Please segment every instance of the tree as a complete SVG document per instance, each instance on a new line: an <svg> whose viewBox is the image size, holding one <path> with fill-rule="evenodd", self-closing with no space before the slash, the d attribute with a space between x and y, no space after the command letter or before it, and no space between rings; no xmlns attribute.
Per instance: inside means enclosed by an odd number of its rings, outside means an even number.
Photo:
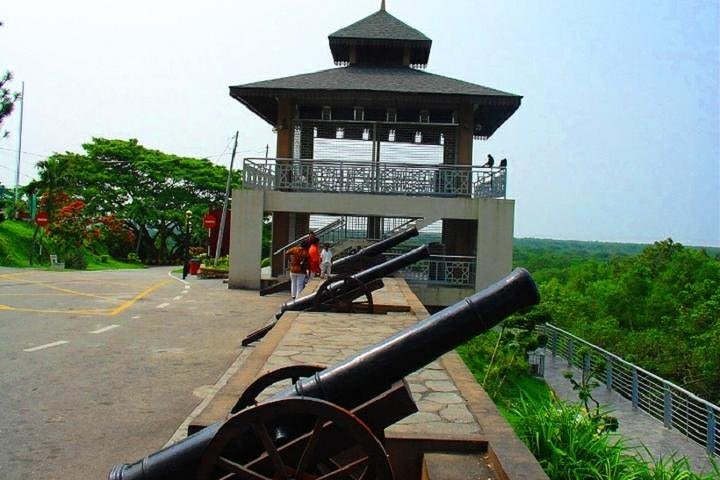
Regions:
<svg viewBox="0 0 720 480"><path fill-rule="evenodd" d="M13 78L11 72L7 71L0 79L0 126L1 126L6 117L10 115L14 109L14 105L19 96L18 92L11 92L7 85ZM8 131L0 131L0 139L8 136ZM2 22L0 22L0 26L2 26Z"/></svg>
<svg viewBox="0 0 720 480"><path fill-rule="evenodd" d="M196 228L209 206L219 204L224 192L227 169L213 164L209 160L183 157L145 148L135 140L114 140L95 138L84 146L85 154L66 153L54 155L38 164L40 179L29 186L42 192L62 190L68 196L84 201L86 216L101 217L111 213L118 219L122 219L136 240L136 253L142 258L162 261L179 257L181 246L180 236L184 229L185 211L192 210ZM194 228L195 232L202 233L202 229ZM237 178L234 186L240 186Z"/></svg>

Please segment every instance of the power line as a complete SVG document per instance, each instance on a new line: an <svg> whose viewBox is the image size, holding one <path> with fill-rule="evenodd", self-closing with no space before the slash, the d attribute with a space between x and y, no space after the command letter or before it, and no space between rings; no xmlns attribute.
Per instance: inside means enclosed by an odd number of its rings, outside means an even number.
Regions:
<svg viewBox="0 0 720 480"><path fill-rule="evenodd" d="M23 154L45 158L49 156L49 155L35 153L26 151L22 151ZM17 149L13 149L4 147L0 147L0 150L3 150L15 153L17 152Z"/></svg>

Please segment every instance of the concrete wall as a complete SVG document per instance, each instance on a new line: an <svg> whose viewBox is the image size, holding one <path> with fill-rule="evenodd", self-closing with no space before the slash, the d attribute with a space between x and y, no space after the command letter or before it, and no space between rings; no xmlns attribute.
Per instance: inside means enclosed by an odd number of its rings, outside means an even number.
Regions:
<svg viewBox="0 0 720 480"><path fill-rule="evenodd" d="M232 217L230 239L230 259L229 288L259 289L261 276L260 267L262 239L263 212L263 192L259 190L234 190L232 196Z"/></svg>
<svg viewBox="0 0 720 480"><path fill-rule="evenodd" d="M260 263L263 214L267 212L289 212L345 215L414 217L477 220L477 232L467 232L468 237L476 234L476 249L478 260L476 279L477 289L484 288L509 272L512 265L512 249L514 210L514 201L505 199L442 198L417 196L284 192L255 190L234 190L232 198L231 262L229 284L230 288L243 288L258 289L260 285Z"/></svg>

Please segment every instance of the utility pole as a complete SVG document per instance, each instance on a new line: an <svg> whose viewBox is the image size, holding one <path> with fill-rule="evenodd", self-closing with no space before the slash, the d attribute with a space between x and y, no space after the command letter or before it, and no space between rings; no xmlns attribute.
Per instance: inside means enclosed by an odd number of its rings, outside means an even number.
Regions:
<svg viewBox="0 0 720 480"><path fill-rule="evenodd" d="M215 254L214 265L217 265L218 260L220 253L224 236L224 232L226 220L229 194L230 194L231 180L234 162L237 147L239 131L236 131L230 165L226 184L225 195L221 217Z"/></svg>
<svg viewBox="0 0 720 480"><path fill-rule="evenodd" d="M22 138L23 116L24 92L24 80L21 85L21 94L19 98L20 102L20 114L19 135L17 157L16 169L15 184L15 203L17 203L19 194L20 172L21 161L22 147Z"/></svg>

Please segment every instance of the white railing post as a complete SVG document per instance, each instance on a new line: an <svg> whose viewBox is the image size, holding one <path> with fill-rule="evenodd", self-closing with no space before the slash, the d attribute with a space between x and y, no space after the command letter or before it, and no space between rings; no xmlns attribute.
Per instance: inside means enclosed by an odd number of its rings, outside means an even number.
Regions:
<svg viewBox="0 0 720 480"><path fill-rule="evenodd" d="M707 408L707 453L711 455L715 455L715 441L716 419L715 413L713 408L709 405L705 408Z"/></svg>
<svg viewBox="0 0 720 480"><path fill-rule="evenodd" d="M637 409L639 404L639 378L637 369L634 365L632 368L632 379L631 400L633 409Z"/></svg>
<svg viewBox="0 0 720 480"><path fill-rule="evenodd" d="M663 423L666 428L672 428L672 398L671 391L668 384L664 382L663 387Z"/></svg>
<svg viewBox="0 0 720 480"><path fill-rule="evenodd" d="M613 378L613 360L611 355L607 354L605 355L606 365L606 377L605 382L607 390L612 390Z"/></svg>

